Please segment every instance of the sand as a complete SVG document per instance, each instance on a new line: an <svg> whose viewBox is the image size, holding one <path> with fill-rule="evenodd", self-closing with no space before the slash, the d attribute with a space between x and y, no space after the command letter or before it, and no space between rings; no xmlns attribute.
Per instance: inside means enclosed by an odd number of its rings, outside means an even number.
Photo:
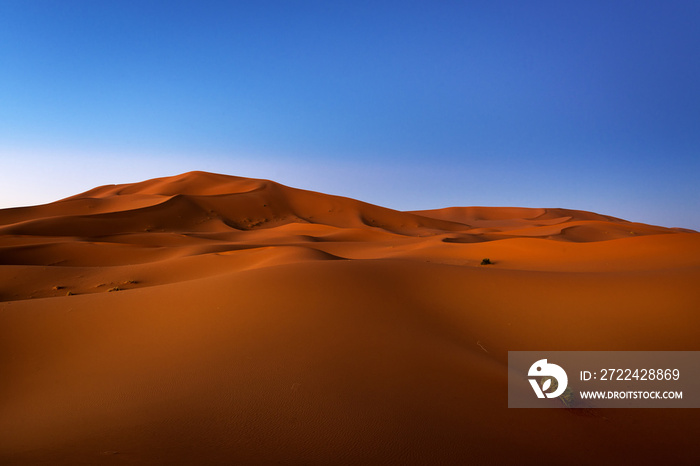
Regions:
<svg viewBox="0 0 700 466"><path fill-rule="evenodd" d="M700 233L652 226L588 212L562 209L459 207L428 211L399 212L350 199L291 188L269 181L195 172L133 184L105 186L47 205L0 210L0 465L370 464L543 464L556 458L555 464L698 464L697 412L691 409L522 410L507 408L507 352L515 350L700 350Z"/></svg>

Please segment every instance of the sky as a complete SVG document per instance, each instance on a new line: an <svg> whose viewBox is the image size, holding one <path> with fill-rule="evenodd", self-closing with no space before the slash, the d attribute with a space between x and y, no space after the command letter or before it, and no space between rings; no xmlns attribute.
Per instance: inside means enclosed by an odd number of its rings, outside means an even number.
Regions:
<svg viewBox="0 0 700 466"><path fill-rule="evenodd" d="M700 4L697 0L480 1L351 1L61 0L0 0L0 208L46 203L105 184L134 182L196 170L269 179L291 186L345 196L400 210L479 205L494 206L558 207L593 211L638 222L700 230Z"/></svg>

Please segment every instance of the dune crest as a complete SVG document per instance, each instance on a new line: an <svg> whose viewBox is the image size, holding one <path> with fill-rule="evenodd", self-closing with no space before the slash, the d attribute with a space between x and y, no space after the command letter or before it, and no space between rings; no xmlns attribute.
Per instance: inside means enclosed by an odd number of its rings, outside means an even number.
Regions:
<svg viewBox="0 0 700 466"><path fill-rule="evenodd" d="M117 267L131 267L144 287L180 280L177 274L161 274L160 271L200 256L201 263L226 260L232 262L224 267L202 267L208 277L211 270L229 271L237 268L237 253L252 249L266 249L266 254L287 256L286 248L308 248L307 258L402 259L442 262L462 266L478 265L484 256L492 256L500 269L569 270L589 269L592 266L606 267L596 255L583 252L580 244L639 238L637 250L657 243L681 242L688 245L689 253L697 250L697 235L667 228L628 222L617 218L567 209L453 207L440 210L401 212L351 199L292 188L273 182L196 171L132 184L104 186L46 205L0 211L0 266L14 266L11 271L3 268L2 276L15 285L0 294L0 300L58 296L69 291L77 295L102 291L101 289L77 282L68 289L69 276L76 267L103 267L102 275ZM616 260L606 266L612 270L638 267L633 253L618 254L608 251ZM501 241L524 238L544 241L518 250ZM557 243L577 243L567 247L572 254L562 254ZM533 262L532 251L538 250L547 263ZM589 245L585 251L617 249L602 245ZM685 264L694 255L687 253L680 259ZM641 237L653 236L657 239L642 242ZM624 251L634 250L634 241ZM276 263L266 259L260 265Z"/></svg>

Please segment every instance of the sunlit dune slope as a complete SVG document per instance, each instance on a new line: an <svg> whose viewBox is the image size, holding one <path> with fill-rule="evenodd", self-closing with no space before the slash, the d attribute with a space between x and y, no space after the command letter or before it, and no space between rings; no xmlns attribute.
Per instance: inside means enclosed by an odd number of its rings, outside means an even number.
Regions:
<svg viewBox="0 0 700 466"><path fill-rule="evenodd" d="M0 211L0 464L170 464L538 464L556 457L556 464L696 464L695 410L519 410L507 408L507 351L521 350L700 350L700 233L646 225L594 213L562 209L459 207L428 211L401 212L345 198L291 188L269 181L196 172L132 184L105 186L46 205Z"/></svg>

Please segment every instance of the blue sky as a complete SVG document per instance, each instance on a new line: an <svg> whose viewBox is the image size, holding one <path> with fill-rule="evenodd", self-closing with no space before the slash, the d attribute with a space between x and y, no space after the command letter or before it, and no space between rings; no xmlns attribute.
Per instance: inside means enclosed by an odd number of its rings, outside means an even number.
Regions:
<svg viewBox="0 0 700 466"><path fill-rule="evenodd" d="M401 210L466 205L497 205L585 209L641 222L700 229L700 4L696 1L402 1L97 1L1 0L0 9L0 208L48 202L106 183L132 182L196 169L271 179L293 186L348 196Z"/></svg>

